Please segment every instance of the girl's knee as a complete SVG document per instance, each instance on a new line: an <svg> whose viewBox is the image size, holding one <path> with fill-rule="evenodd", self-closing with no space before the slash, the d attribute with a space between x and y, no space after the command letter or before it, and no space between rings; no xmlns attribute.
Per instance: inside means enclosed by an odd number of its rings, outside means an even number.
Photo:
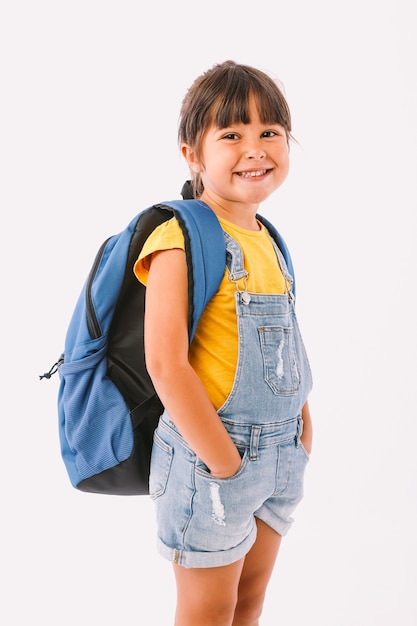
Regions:
<svg viewBox="0 0 417 626"><path fill-rule="evenodd" d="M240 597L237 602L234 614L233 626L253 626L257 625L262 613L265 595L263 592L259 594L251 594L247 596Z"/></svg>
<svg viewBox="0 0 417 626"><path fill-rule="evenodd" d="M228 604L216 602L215 598L211 603L206 605L191 605L190 602L183 604L179 603L177 607L175 624L179 626L196 626L197 623L200 626L229 626L233 623L234 609L235 607Z"/></svg>

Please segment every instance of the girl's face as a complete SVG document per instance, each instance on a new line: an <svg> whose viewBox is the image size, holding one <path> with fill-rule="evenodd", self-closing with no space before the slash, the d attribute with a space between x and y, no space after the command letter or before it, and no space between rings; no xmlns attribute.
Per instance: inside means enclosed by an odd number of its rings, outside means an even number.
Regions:
<svg viewBox="0 0 417 626"><path fill-rule="evenodd" d="M213 200L229 211L235 209L248 209L251 213L283 183L287 176L289 168L289 153L287 136L284 128L277 123L265 124L260 121L254 97L249 102L250 124L235 123L226 128L210 127L203 138L201 161L197 159L192 149L183 146L183 152L187 159L191 168L200 173L204 186L203 200L207 198Z"/></svg>

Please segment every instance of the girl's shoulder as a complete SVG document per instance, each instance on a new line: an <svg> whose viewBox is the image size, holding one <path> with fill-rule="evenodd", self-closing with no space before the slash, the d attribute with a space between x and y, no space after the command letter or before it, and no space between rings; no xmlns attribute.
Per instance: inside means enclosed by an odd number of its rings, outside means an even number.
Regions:
<svg viewBox="0 0 417 626"><path fill-rule="evenodd" d="M149 271L149 259L152 254L163 250L178 249L185 249L184 237L178 222L174 216L169 220L164 222L155 228L155 229L149 236L145 242L134 266L134 272L139 281L146 285Z"/></svg>

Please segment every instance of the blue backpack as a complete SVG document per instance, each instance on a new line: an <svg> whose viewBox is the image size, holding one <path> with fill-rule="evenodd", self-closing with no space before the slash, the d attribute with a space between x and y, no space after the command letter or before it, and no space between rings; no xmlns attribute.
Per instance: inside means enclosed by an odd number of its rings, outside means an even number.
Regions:
<svg viewBox="0 0 417 626"><path fill-rule="evenodd" d="M175 216L183 232L188 270L189 312L189 336L191 342L201 313L217 290L225 270L226 254L223 231L215 215L207 205L197 200L178 200L152 206L138 214L122 232L107 239L99 250L78 300L67 331L64 352L56 364L39 378L49 378L58 370L60 381L58 397L59 434L62 457L72 485L80 491L113 495L147 495L153 434L163 409L146 369L144 353L143 326L146 288L134 276L133 267L146 240L156 227ZM273 226L264 218L258 216L274 237L284 256L289 272L293 275L291 260L285 244Z"/></svg>

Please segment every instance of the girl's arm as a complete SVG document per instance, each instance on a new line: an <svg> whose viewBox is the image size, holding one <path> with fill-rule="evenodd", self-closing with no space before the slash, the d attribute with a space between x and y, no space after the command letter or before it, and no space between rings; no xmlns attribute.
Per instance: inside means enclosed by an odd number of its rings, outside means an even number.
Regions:
<svg viewBox="0 0 417 626"><path fill-rule="evenodd" d="M145 323L145 352L147 369L157 392L170 417L191 448L206 464L213 476L224 478L234 475L240 466L241 460L238 450L224 427L206 392L204 387L188 360L189 343L188 332L188 284L186 260L184 250L173 249L155 253L151 260L146 292Z"/></svg>

